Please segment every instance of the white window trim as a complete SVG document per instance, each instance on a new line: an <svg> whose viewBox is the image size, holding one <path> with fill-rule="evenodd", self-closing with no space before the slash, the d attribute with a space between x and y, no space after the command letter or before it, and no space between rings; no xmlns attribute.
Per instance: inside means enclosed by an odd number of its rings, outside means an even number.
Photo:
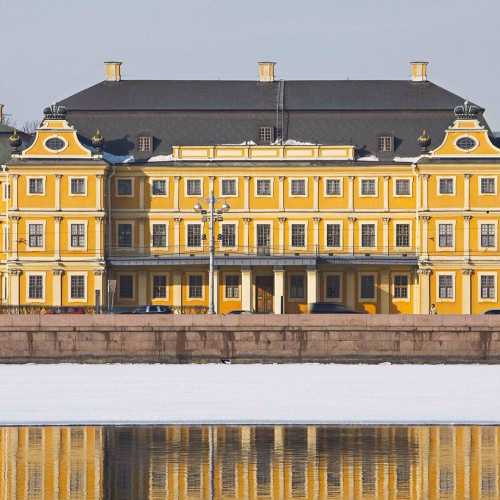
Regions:
<svg viewBox="0 0 500 500"><path fill-rule="evenodd" d="M204 193L203 177L186 177L184 180L184 193L185 197L192 198L198 198L203 197ZM192 181L193 180L199 180L200 182L200 194L198 195L194 195L188 194L188 190L187 187L188 181Z"/></svg>
<svg viewBox="0 0 500 500"><path fill-rule="evenodd" d="M115 180L115 196L118 198L133 198L135 194L135 181L134 177L116 177ZM131 182L131 193L132 194L128 195L119 194L118 187L118 181L122 181L123 180L130 180Z"/></svg>
<svg viewBox="0 0 500 500"><path fill-rule="evenodd" d="M26 242L25 246L28 251L36 252L37 251L45 251L46 247L46 220L26 220L25 224L26 232ZM43 226L43 232L42 239L43 243L41 247L30 247L30 234L29 225L40 224Z"/></svg>
<svg viewBox="0 0 500 500"><path fill-rule="evenodd" d="M3 183L2 196L3 201L8 201L10 198L11 185L10 184L7 180Z"/></svg>
<svg viewBox="0 0 500 500"><path fill-rule="evenodd" d="M78 302L82 303L83 302L87 302L88 292L88 277L86 272L70 272L67 274L68 278L67 284L68 294L68 301L73 303ZM71 276L84 276L84 298L71 298Z"/></svg>
<svg viewBox="0 0 500 500"><path fill-rule="evenodd" d="M194 302L199 301L203 301L205 298L205 277L204 273L200 272L190 272L186 274L186 301ZM190 286L189 284L190 276L201 276L202 278L201 289L202 294L201 297L195 297L191 298L190 295Z"/></svg>
<svg viewBox="0 0 500 500"><path fill-rule="evenodd" d="M185 244L184 245L187 251L191 249L202 249L203 247L203 224L202 222L190 221L186 221L184 225L185 226L184 235L185 239L184 240ZM200 226L200 246L188 246L188 226L190 226L191 225L196 225Z"/></svg>
<svg viewBox="0 0 500 500"><path fill-rule="evenodd" d="M87 176L80 175L76 175L74 176L69 176L68 179L68 196L73 197L80 197L87 196L88 190L88 183ZM75 179L83 179L84 181L84 193L72 193L71 188L72 180L74 180Z"/></svg>
<svg viewBox="0 0 500 500"><path fill-rule="evenodd" d="M343 272L325 272L323 276L323 292L324 302L340 303L344 302L343 301L343 290L344 286L343 279ZM339 298L331 298L327 297L327 278L330 276L339 276L340 282Z"/></svg>
<svg viewBox="0 0 500 500"><path fill-rule="evenodd" d="M44 303L46 295L46 272L40 271L32 272L26 272L26 279L25 294L26 294L25 298L27 303ZM29 297L29 280L30 276L42 276L42 298L38 299L33 299Z"/></svg>
<svg viewBox="0 0 500 500"><path fill-rule="evenodd" d="M271 198L273 197L274 189L274 178L270 177L256 177L258 178L254 178L254 194L256 198ZM270 194L268 195L264 195L258 194L257 186L258 182L259 181L269 181L270 183Z"/></svg>
<svg viewBox="0 0 500 500"><path fill-rule="evenodd" d="M26 192L27 196L45 196L46 192L46 177L44 176L28 176L26 180ZM41 179L42 181L42 186L43 188L42 193L30 193L29 189L30 181L30 180L34 179Z"/></svg>
<svg viewBox="0 0 500 500"><path fill-rule="evenodd" d="M7 253L9 249L9 226L8 224L4 224L3 227L3 234L2 232L3 240L3 252Z"/></svg>
<svg viewBox="0 0 500 500"><path fill-rule="evenodd" d="M304 198L308 197L308 178L306 177L289 177L288 180L288 191L289 197L294 198ZM303 180L304 182L304 193L306 194L300 195L296 194L292 194L292 181L296 181L298 180Z"/></svg>
<svg viewBox="0 0 500 500"><path fill-rule="evenodd" d="M497 194L497 186L498 180L496 175L483 175L478 177L478 192L480 196L496 196ZM481 190L482 179L494 179L494 188L495 188L493 193L483 193Z"/></svg>
<svg viewBox="0 0 500 500"><path fill-rule="evenodd" d="M287 272L287 292L286 294L288 302L297 303L302 303L307 302L307 274L302 271L292 271ZM292 298L290 294L291 292L291 284L292 276L302 276L304 285L304 293L303 297L299 298Z"/></svg>
<svg viewBox="0 0 500 500"><path fill-rule="evenodd" d="M489 252L497 251L498 245L498 221L496 220L482 220L478 221L478 248L479 248L484 251ZM481 244L481 236L482 226L488 224L493 224L495 228L495 243L494 247L483 247Z"/></svg>
<svg viewBox="0 0 500 500"><path fill-rule="evenodd" d="M308 248L308 220L288 220L288 246L290 250L303 250ZM304 246L292 246L292 225L305 225L304 232Z"/></svg>
<svg viewBox="0 0 500 500"><path fill-rule="evenodd" d="M150 293L151 301L155 303L165 301L169 299L170 274L169 272L158 272L152 271L150 281ZM154 297L154 276L164 276L166 281L165 288L166 286L165 293L166 293L165 297Z"/></svg>
<svg viewBox="0 0 500 500"><path fill-rule="evenodd" d="M456 273L454 271L436 272L436 302L447 302L451 303L455 302L456 292ZM439 298L439 289L440 287L439 282L440 276L452 276L452 286L453 298Z"/></svg>
<svg viewBox="0 0 500 500"><path fill-rule="evenodd" d="M456 194L456 176L452 175L444 175L442 176L437 176L436 179L436 186L437 196L455 196ZM440 183L441 179L452 179L453 181L453 192L451 193L441 193L440 190Z"/></svg>
<svg viewBox="0 0 500 500"><path fill-rule="evenodd" d="M378 177L360 177L359 180L359 196L363 198L374 198L378 196L379 186L378 187L379 181ZM371 180L375 181L375 194L363 194L362 191L362 185L364 180L366 181Z"/></svg>
<svg viewBox="0 0 500 500"><path fill-rule="evenodd" d="M150 220L150 248L156 250L167 250L169 245L169 222L166 220L160 220L152 219L154 220ZM153 246L153 226L155 225L165 225L166 227L166 246L164 247L157 247Z"/></svg>
<svg viewBox="0 0 500 500"><path fill-rule="evenodd" d="M378 276L376 272L359 272L358 275L358 302L365 303L376 303L378 294ZM375 276L374 283L374 298L361 298L361 281L362 276Z"/></svg>
<svg viewBox="0 0 500 500"><path fill-rule="evenodd" d="M69 220L67 224L68 240L68 249L72 251L86 251L88 246L88 220ZM72 246L71 237L71 225L74 224L83 224L85 229L85 245L82 247L74 247Z"/></svg>
<svg viewBox="0 0 500 500"><path fill-rule="evenodd" d="M497 294L498 296L497 287L497 271L486 271L482 272L477 272L477 278L478 282L477 284L478 302L495 303L497 302ZM494 298L481 298L481 276L494 276Z"/></svg>
<svg viewBox="0 0 500 500"><path fill-rule="evenodd" d="M411 278L411 274L407 272L402 272L396 271L391 274L391 294L393 302L402 302L409 303L411 300L412 283ZM395 296L395 276L406 276L408 280L407 288L408 290L408 298L400 298Z"/></svg>
<svg viewBox="0 0 500 500"><path fill-rule="evenodd" d="M445 220L439 219L441 220L436 220L435 225L435 247L436 251L448 252L449 251L454 251L456 247L456 220ZM453 224L453 247L441 247L439 244L439 224Z"/></svg>
<svg viewBox="0 0 500 500"><path fill-rule="evenodd" d="M324 189L323 188L324 197L327 198L339 198L343 197L343 177L327 177L323 179L323 183ZM338 180L340 185L340 194L327 194L327 181L329 181L330 180Z"/></svg>
<svg viewBox="0 0 500 500"><path fill-rule="evenodd" d="M150 193L151 197L156 198L168 198L169 194L169 178L167 177L152 177L149 179L150 187ZM153 191L153 182L155 181L164 181L165 183L165 193L164 195L154 194Z"/></svg>
<svg viewBox="0 0 500 500"><path fill-rule="evenodd" d="M378 246L378 221L374 220L369 221L371 220L365 221L367 220L363 221L360 221L358 230L359 244L358 246L360 250L359 251L363 252L363 249L376 249ZM362 246L362 229L364 225L374 225L375 227L375 245L371 247Z"/></svg>
<svg viewBox="0 0 500 500"><path fill-rule="evenodd" d="M116 287L116 300L121 301L131 302L135 302L137 297L136 286L137 281L136 277L136 273L132 271L133 272L121 272L117 273L116 278L117 282ZM132 298L125 298L120 296L120 278L123 276L132 276L132 291L133 293Z"/></svg>
<svg viewBox="0 0 500 500"><path fill-rule="evenodd" d="M239 223L237 220L231 221L232 220L228 220L220 223L220 233L222 236L222 226L227 225L234 225L235 227L235 245L233 246L223 246L222 243L222 239L218 241L219 245L219 248L221 252L225 252L237 249L239 244Z"/></svg>
<svg viewBox="0 0 500 500"><path fill-rule="evenodd" d="M241 285L241 274L242 273L237 270L233 271L227 271L222 273L222 288L223 286L222 300L226 302L237 302L241 301L241 292L242 294ZM226 295L226 289L227 291L226 282L226 277L228 276L238 276L238 283L239 296L238 298L230 297L228 298Z"/></svg>
<svg viewBox="0 0 500 500"><path fill-rule="evenodd" d="M341 220L325 220L324 223L324 247L328 249L342 249L343 247L343 221ZM340 245L338 246L329 246L328 244L327 233L327 226L329 225L333 225L336 224L340 226Z"/></svg>
<svg viewBox="0 0 500 500"><path fill-rule="evenodd" d="M413 239L413 235L412 233L413 229L413 225L411 220L402 220L396 219L398 220L394 220L393 235L393 247L395 251L406 251L412 248ZM405 224L409 225L409 245L405 247L401 246L397 246L397 230L396 226L401 224Z"/></svg>
<svg viewBox="0 0 500 500"><path fill-rule="evenodd" d="M411 198L413 194L413 179L410 177L394 177L393 180L393 196L399 198ZM405 195L406 194L397 194L397 189L396 187L397 181L403 181L401 180L408 181L409 183L409 194Z"/></svg>
<svg viewBox="0 0 500 500"><path fill-rule="evenodd" d="M222 177L220 178L219 179L219 192L221 197L224 198L234 198L239 196L239 178L237 177ZM227 181L225 180L231 180L235 181L236 193L233 195L229 195L223 194L222 189L223 181Z"/></svg>
<svg viewBox="0 0 500 500"><path fill-rule="evenodd" d="M135 250L135 220L116 220L115 223L116 224L115 229L115 241L116 245L114 245L114 251L131 251ZM119 246L119 224L131 224L132 228L132 243L131 247L123 247ZM126 274L128 273L123 273Z"/></svg>

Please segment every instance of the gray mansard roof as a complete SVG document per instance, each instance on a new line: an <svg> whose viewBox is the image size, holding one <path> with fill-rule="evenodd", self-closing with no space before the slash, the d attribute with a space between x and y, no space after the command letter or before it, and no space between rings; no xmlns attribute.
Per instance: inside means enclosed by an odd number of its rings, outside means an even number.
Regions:
<svg viewBox="0 0 500 500"><path fill-rule="evenodd" d="M391 133L395 138L395 150L393 156L415 156L420 153L416 140L424 128L431 136L433 145L438 145L444 136L444 131L454 119L453 108L465 100L431 82L391 81L283 81L269 82L241 81L165 81L123 80L119 82L101 82L59 102L68 108L68 120L76 127L84 141L88 141L98 127L106 139L105 150L116 155L134 155L136 159L145 158L136 152L136 140L138 135L151 135L154 139L153 156L170 154L173 145L236 144L246 141L257 141L259 126L272 126L283 130L283 139L324 144L352 144L357 146L362 155L377 154L377 136Z"/></svg>

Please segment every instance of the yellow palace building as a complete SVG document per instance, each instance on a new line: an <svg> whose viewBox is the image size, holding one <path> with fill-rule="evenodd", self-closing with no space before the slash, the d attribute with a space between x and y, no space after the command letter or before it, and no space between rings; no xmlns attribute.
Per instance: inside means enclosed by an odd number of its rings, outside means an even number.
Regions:
<svg viewBox="0 0 500 500"><path fill-rule="evenodd" d="M148 304L167 304L182 312L204 311L208 304L209 225L205 211L212 193L216 200L214 298L217 313L244 310L280 313L307 312L313 302L336 302L367 313L428 313L433 303L439 313L479 313L498 306L499 149L483 116L483 109L427 80L427 63L412 63L410 80L283 81L276 78L274 63L259 63L258 81L179 81L123 80L120 62L105 63L106 80L45 109L45 117L30 144L22 144L16 133L9 138L14 151L2 169L1 294L3 305L79 306L112 305L131 308Z"/></svg>

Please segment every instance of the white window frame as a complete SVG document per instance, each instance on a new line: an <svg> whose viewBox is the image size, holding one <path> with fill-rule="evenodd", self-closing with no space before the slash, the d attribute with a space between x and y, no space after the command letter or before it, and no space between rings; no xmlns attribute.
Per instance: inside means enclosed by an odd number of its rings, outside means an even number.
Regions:
<svg viewBox="0 0 500 500"><path fill-rule="evenodd" d="M223 295L223 300L225 301L229 301L233 302L237 301L241 301L241 272L237 272L239 271L237 270L233 271L228 271L223 273L222 276L222 284L224 291L222 295ZM226 280L227 276L238 276L238 297L227 297L227 291Z"/></svg>
<svg viewBox="0 0 500 500"><path fill-rule="evenodd" d="M441 272L436 272L436 302L447 302L451 303L455 302L456 292L456 273L453 271L445 271ZM441 276L452 276L452 286L453 298L440 298L439 294L440 290L440 285L439 281Z"/></svg>
<svg viewBox="0 0 500 500"><path fill-rule="evenodd" d="M30 176L26 178L26 192L27 196L44 196L46 193L46 177L44 176ZM42 192L40 193L31 193L30 190L30 180L35 180L37 179L41 179L42 181Z"/></svg>
<svg viewBox="0 0 500 500"><path fill-rule="evenodd" d="M118 198L133 198L135 194L135 181L134 177L116 177L115 180L115 196ZM119 194L118 187L119 181L124 181L128 179L131 183L131 194Z"/></svg>
<svg viewBox="0 0 500 500"><path fill-rule="evenodd" d="M378 197L379 180L378 177L360 177L359 180L359 196L363 198L373 198ZM363 194L363 181L374 181L375 183L375 193L373 194Z"/></svg>
<svg viewBox="0 0 500 500"><path fill-rule="evenodd" d="M184 180L184 191L185 197L194 198L198 198L203 197L204 193L203 178L201 177L186 177ZM188 194L188 190L187 185L188 187L188 181L192 181L197 179L200 183L200 194L194 194L196 195Z"/></svg>
<svg viewBox="0 0 500 500"><path fill-rule="evenodd" d="M167 198L169 194L169 181L168 177L153 177L151 178L150 179L150 191L151 197L156 198ZM158 194L154 194L153 191L153 185L154 181L161 181L165 182L165 193L164 195Z"/></svg>
<svg viewBox="0 0 500 500"><path fill-rule="evenodd" d="M412 178L410 177L397 177L393 178L393 195L394 197L403 198L411 198L413 193L413 185ZM397 182L400 181L407 181L409 185L409 194L398 194L397 191Z"/></svg>
<svg viewBox="0 0 500 500"><path fill-rule="evenodd" d="M186 274L186 300L189 301L203 301L205 298L205 277L204 273L200 272L190 272ZM202 277L201 286L201 297L190 297L190 283L189 285L190 276L200 276Z"/></svg>
<svg viewBox="0 0 500 500"><path fill-rule="evenodd" d="M88 220L68 220L67 226L68 240L68 248L72 251L86 251L88 246ZM83 247L76 247L72 246L71 229L72 224L79 224L84 225L85 235L85 243Z"/></svg>
<svg viewBox="0 0 500 500"><path fill-rule="evenodd" d="M31 272L26 272L26 281L25 294L26 294L25 298L27 303L44 303L46 296L46 272L42 271L33 271ZM30 276L42 276L42 298L29 298L29 284Z"/></svg>
<svg viewBox="0 0 500 500"><path fill-rule="evenodd" d="M439 219L441 220L436 220L435 225L435 247L436 251L448 252L449 251L454 251L456 247L456 220L445 220ZM453 247L441 247L439 244L439 226L442 224L452 224L453 228Z"/></svg>
<svg viewBox="0 0 500 500"><path fill-rule="evenodd" d="M456 176L452 175L443 175L441 176L437 176L436 179L436 186L437 196L455 196L456 194ZM452 179L453 183L453 192L451 193L441 193L440 188L440 183L442 179Z"/></svg>
<svg viewBox="0 0 500 500"><path fill-rule="evenodd" d="M268 177L258 177L254 179L254 193L255 197L260 198L271 198L273 197L274 189L274 178ZM267 195L258 194L258 190L257 185L258 185L258 181L268 181L270 184L270 193L271 194Z"/></svg>
<svg viewBox="0 0 500 500"><path fill-rule="evenodd" d="M26 249L30 251L45 251L46 245L46 220L26 220L25 224L26 232ZM30 244L30 232L29 225L41 224L42 226L43 236L42 234L43 243L41 247L32 247Z"/></svg>
<svg viewBox="0 0 500 500"><path fill-rule="evenodd" d="M169 296L169 292L170 280L169 272L159 272L151 271L150 289L150 293L151 301L164 301L168 300ZM165 277L165 297L154 297L154 276L161 276Z"/></svg>
<svg viewBox="0 0 500 500"><path fill-rule="evenodd" d="M288 220L288 237L289 249L294 250L299 249L297 250L302 250L307 249L308 245L308 221L304 220ZM304 225L304 246L292 246L292 225Z"/></svg>
<svg viewBox="0 0 500 500"><path fill-rule="evenodd" d="M477 280L478 280L477 284L478 302L488 302L490 303L497 302L497 298L498 294L497 289L497 271L483 271L477 273ZM482 289L481 284L481 276L494 276L494 298L483 298L481 293Z"/></svg>
<svg viewBox="0 0 500 500"><path fill-rule="evenodd" d="M87 176L80 175L76 175L74 176L69 176L68 179L68 195L72 197L78 197L87 196L88 188L88 183ZM84 193L72 193L72 181L77 179L83 179L84 183Z"/></svg>
<svg viewBox="0 0 500 500"><path fill-rule="evenodd" d="M478 222L478 248L479 248L484 251L491 251L489 252L497 251L498 245L498 221L496 220L481 220L479 221ZM492 247L483 247L481 243L482 225L493 224L495 228L495 245Z"/></svg>
<svg viewBox="0 0 500 500"><path fill-rule="evenodd" d="M150 220L150 248L156 250L167 250L169 245L169 222L166 220L160 220L152 219L154 220ZM164 247L157 247L153 245L153 226L156 225L163 225L165 226L166 236L166 246Z"/></svg>
<svg viewBox="0 0 500 500"><path fill-rule="evenodd" d="M324 197L329 198L341 198L343 195L343 177L327 177L323 179L324 189ZM339 181L340 193L341 194L328 194L327 189L327 185L328 181Z"/></svg>
<svg viewBox="0 0 500 500"><path fill-rule="evenodd" d="M68 295L68 302L74 302L72 303L78 302L82 303L83 302L87 302L88 292L88 277L86 272L69 272L67 275L68 279L67 283ZM71 293L71 278L74 276L84 276L84 298L72 298Z"/></svg>
<svg viewBox="0 0 500 500"><path fill-rule="evenodd" d="M358 275L358 302L365 303L376 303L378 294L378 274L375 272L359 272ZM374 276L374 298L362 298L361 294L362 288L362 276Z"/></svg>
<svg viewBox="0 0 500 500"><path fill-rule="evenodd" d="M359 234L359 251L363 252L364 249L376 249L378 246L378 225L377 221L373 220L371 221L360 221L358 230ZM375 245L370 247L366 246L362 246L362 229L364 225L373 225L375 226L375 230L374 239Z"/></svg>
<svg viewBox="0 0 500 500"><path fill-rule="evenodd" d="M396 219L398 220L394 220L393 235L394 239L393 240L393 246L395 250L396 251L401 250L403 251L412 248L412 239L413 241L412 234L413 230L412 221L410 220L402 220ZM405 247L401 246L397 246L397 225L409 225L409 245Z"/></svg>
<svg viewBox="0 0 500 500"><path fill-rule="evenodd" d="M260 225L270 225L270 241L269 248L270 254L273 254L274 244L274 227L273 220L253 220L253 228L254 248L257 252L258 245L257 226Z"/></svg>
<svg viewBox="0 0 500 500"><path fill-rule="evenodd" d="M497 185L498 181L496 175L481 175L483 176L478 176L478 191L479 195L484 196L495 196L497 193ZM494 181L494 192L492 193L483 193L482 190L482 180L484 179L493 179Z"/></svg>
<svg viewBox="0 0 500 500"><path fill-rule="evenodd" d="M325 248L330 249L341 249L343 246L343 221L341 220L325 220L324 225L324 244ZM328 243L328 225L339 225L340 227L340 245L338 246L329 246Z"/></svg>
<svg viewBox="0 0 500 500"><path fill-rule="evenodd" d="M116 296L118 301L122 301L133 302L136 300L137 296L136 283L137 285L137 278L136 273L132 271L131 272L127 272L123 272L117 273L116 278L117 282L116 291ZM132 297L129 298L120 296L120 280L122 276L132 276Z"/></svg>
<svg viewBox="0 0 500 500"><path fill-rule="evenodd" d="M194 221L186 221L185 226L185 233L184 235L185 239L185 243L184 248L185 246L187 252L191 249L202 249L203 247L203 223ZM188 227L192 225L196 225L200 227L200 246L188 246Z"/></svg>
<svg viewBox="0 0 500 500"><path fill-rule="evenodd" d="M2 232L3 240L3 252L8 252L9 250L9 226L8 224L4 224L3 227L3 234Z"/></svg>
<svg viewBox="0 0 500 500"><path fill-rule="evenodd" d="M343 279L343 272L325 272L323 278L323 292L324 302L340 303L344 302L343 301L343 290L344 286ZM338 276L340 281L339 294L339 298L329 298L327 295L327 280L329 276Z"/></svg>
<svg viewBox="0 0 500 500"><path fill-rule="evenodd" d="M295 303L302 303L307 301L307 274L302 271L296 271L292 270L287 273L287 301ZM302 297L291 297L291 282L293 276L301 276L303 280L303 287L304 293Z"/></svg>
<svg viewBox="0 0 500 500"><path fill-rule="evenodd" d="M220 251L228 251L237 249L239 244L239 237L238 239L239 233L239 225L237 220L232 221L230 220L226 220L228 221L221 222L220 225L220 233L222 236L222 227L226 225L233 225L235 228L235 242L234 246L223 246L222 243L222 237L219 241L219 245Z"/></svg>
<svg viewBox="0 0 500 500"><path fill-rule="evenodd" d="M226 198L234 198L239 196L239 178L237 177L221 177L219 180L219 192L221 197ZM236 189L235 194L231 195L223 194L223 181L234 181L235 183L235 187Z"/></svg>
<svg viewBox="0 0 500 500"><path fill-rule="evenodd" d="M9 182L7 181L6 180L3 184L2 197L4 202L10 200L11 194L11 186Z"/></svg>
<svg viewBox="0 0 500 500"><path fill-rule="evenodd" d="M402 272L396 271L391 274L391 294L393 302L404 302L409 303L411 300L411 291L412 287L411 274L407 272ZM396 297L395 292L396 287L395 280L395 276L406 276L408 281L407 288L408 294L407 298Z"/></svg>
<svg viewBox="0 0 500 500"><path fill-rule="evenodd" d="M288 180L289 193L289 197L294 198L304 198L308 197L308 178L306 177L289 177ZM292 194L292 182L295 181L304 181L304 194Z"/></svg>
<svg viewBox="0 0 500 500"><path fill-rule="evenodd" d="M116 244L114 250L121 251L133 251L135 248L135 220L116 220L115 223L116 224L115 229L115 235L116 239L115 242ZM132 243L131 247L123 247L119 246L119 224L131 224L132 228Z"/></svg>

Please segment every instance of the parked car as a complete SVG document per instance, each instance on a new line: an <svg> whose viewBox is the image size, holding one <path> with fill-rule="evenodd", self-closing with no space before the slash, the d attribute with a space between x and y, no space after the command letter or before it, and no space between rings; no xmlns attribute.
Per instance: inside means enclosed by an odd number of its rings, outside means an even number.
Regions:
<svg viewBox="0 0 500 500"><path fill-rule="evenodd" d="M231 315L249 315L254 314L252 311L246 310L233 310L226 314Z"/></svg>
<svg viewBox="0 0 500 500"><path fill-rule="evenodd" d="M132 314L172 314L173 310L168 306L153 305L149 305L147 306L142 306L137 308L132 311Z"/></svg>
<svg viewBox="0 0 500 500"><path fill-rule="evenodd" d="M85 310L84 307L73 307L63 306L65 307L59 306L49 308L46 312L46 314L85 314Z"/></svg>
<svg viewBox="0 0 500 500"><path fill-rule="evenodd" d="M311 305L310 314L359 314L358 312L348 308L344 304L325 302L317 302Z"/></svg>
<svg viewBox="0 0 500 500"><path fill-rule="evenodd" d="M486 311L485 310L484 314L491 315L493 315L500 314L500 309L491 309Z"/></svg>

